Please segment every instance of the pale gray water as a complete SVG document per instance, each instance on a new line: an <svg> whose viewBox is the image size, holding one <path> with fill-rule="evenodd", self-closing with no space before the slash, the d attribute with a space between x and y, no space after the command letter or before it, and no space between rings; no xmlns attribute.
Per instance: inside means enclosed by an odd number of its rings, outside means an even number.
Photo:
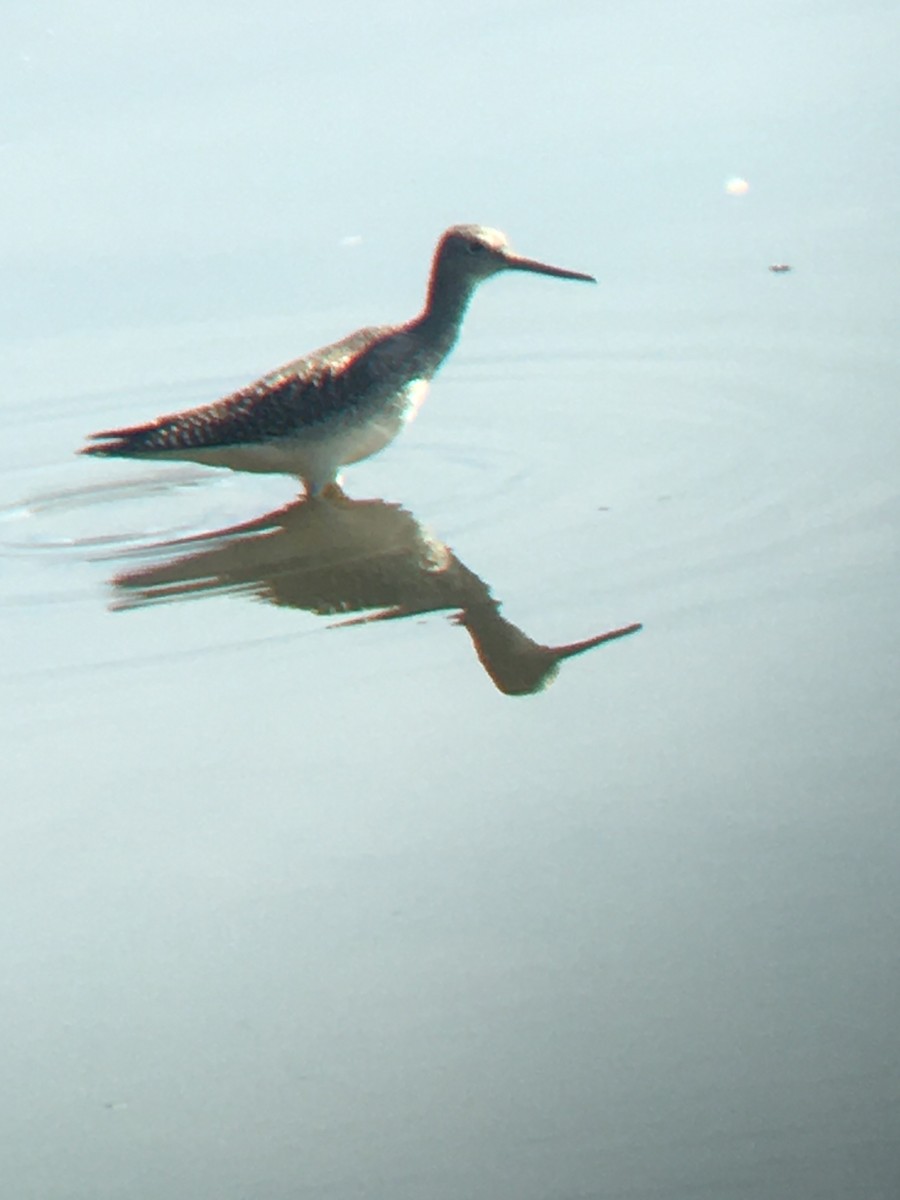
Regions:
<svg viewBox="0 0 900 1200"><path fill-rule="evenodd" d="M884 5L458 5L258 5L245 12L192 2L146 14L83 2L8 6L0 229L7 281L0 395L0 626L2 718L0 1193L21 1200L280 1200L292 1197L578 1200L894 1198L900 1179L898 900L898 464L896 12ZM290 481L74 458L86 432L204 401L362 322L400 319L417 309L434 237L458 219L500 224L522 252L599 275L598 289L510 277L478 293L461 344L405 438L347 475L352 496L387 500L311 533L297 509L265 521L256 536L181 541L275 515L295 497ZM563 663L552 687L522 699L498 692L450 611L491 612L488 591L521 636L554 647L640 620L643 631ZM334 622L402 601L422 615L335 629ZM724 195L730 175L751 180L746 197ZM526 645L501 625L501 656Z"/></svg>

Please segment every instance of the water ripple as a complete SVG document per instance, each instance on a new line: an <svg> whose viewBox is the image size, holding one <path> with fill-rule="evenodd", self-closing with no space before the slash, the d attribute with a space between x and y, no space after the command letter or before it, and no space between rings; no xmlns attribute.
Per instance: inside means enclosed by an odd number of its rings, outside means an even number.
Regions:
<svg viewBox="0 0 900 1200"><path fill-rule="evenodd" d="M180 536L196 531L195 515L190 520L192 505L186 515L182 492L211 483L210 474L200 469L185 467L78 487L63 487L40 490L0 507L0 554L9 557L78 553L99 549L134 548L166 538ZM96 508L104 508L103 533L91 532L87 527L86 511L91 510L90 529L96 529ZM149 498L153 498L153 523L147 523ZM179 496L170 507L166 500Z"/></svg>

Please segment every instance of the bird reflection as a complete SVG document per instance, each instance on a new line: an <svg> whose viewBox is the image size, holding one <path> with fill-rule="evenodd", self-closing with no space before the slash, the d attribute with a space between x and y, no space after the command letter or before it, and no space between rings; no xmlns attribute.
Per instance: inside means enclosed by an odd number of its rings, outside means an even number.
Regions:
<svg viewBox="0 0 900 1200"><path fill-rule="evenodd" d="M118 574L112 579L117 610L214 593L244 593L280 606L301 609L327 617L360 613L338 624L352 625L451 610L455 622L466 630L483 667L499 691L512 696L533 693L549 685L563 660L641 629L633 624L561 646L541 645L504 618L487 585L401 506L378 499L354 501L342 496L337 499L302 499L253 521L188 538L167 541L148 548L148 553L166 555L165 560Z"/></svg>

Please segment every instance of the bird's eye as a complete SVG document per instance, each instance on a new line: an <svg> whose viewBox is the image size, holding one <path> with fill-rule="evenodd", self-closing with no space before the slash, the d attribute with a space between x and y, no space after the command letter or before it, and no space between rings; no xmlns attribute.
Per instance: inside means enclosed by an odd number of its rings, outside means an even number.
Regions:
<svg viewBox="0 0 900 1200"><path fill-rule="evenodd" d="M476 241L467 243L468 252L474 254L482 253L485 248L484 244Z"/></svg>

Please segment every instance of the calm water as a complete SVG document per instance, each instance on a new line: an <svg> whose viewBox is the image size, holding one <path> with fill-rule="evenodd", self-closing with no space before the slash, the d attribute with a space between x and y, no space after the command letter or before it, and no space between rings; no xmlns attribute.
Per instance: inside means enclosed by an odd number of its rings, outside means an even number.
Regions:
<svg viewBox="0 0 900 1200"><path fill-rule="evenodd" d="M898 682L897 166L889 8L763 5L726 21L714 8L639 4L616 16L585 4L386 8L379 19L348 3L323 14L269 2L251 18L195 2L174 10L165 34L105 4L12 6L13 104L1 163L11 182L2 232L11 281L0 396L0 692L2 707L0 1166L17 1200L280 1200L298 1196L499 1200L892 1198L900 1184ZM477 296L461 343L415 425L389 451L347 473L352 504L310 512L289 480L75 458L85 433L205 401L358 324L410 316L420 302L431 243L445 223L475 219L505 226L522 252L599 274L599 288L517 277L490 282ZM566 648L640 621L643 629L565 658ZM732 174L752 180L745 198L723 193ZM310 40L341 52L305 59Z"/></svg>

